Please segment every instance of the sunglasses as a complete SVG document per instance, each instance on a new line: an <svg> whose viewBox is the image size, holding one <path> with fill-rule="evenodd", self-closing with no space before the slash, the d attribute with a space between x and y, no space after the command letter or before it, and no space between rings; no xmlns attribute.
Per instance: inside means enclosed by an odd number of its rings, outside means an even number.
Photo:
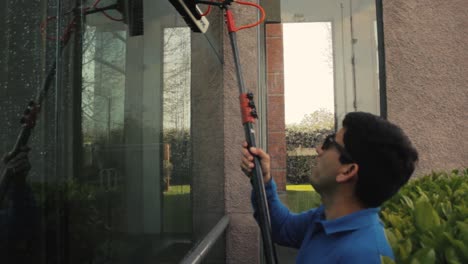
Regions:
<svg viewBox="0 0 468 264"><path fill-rule="evenodd" d="M350 163L354 162L351 156L348 152L343 146L336 142L335 138L336 134L335 135L334 133L327 136L324 141L321 148L325 151L333 147L340 153L340 162L344 164Z"/></svg>

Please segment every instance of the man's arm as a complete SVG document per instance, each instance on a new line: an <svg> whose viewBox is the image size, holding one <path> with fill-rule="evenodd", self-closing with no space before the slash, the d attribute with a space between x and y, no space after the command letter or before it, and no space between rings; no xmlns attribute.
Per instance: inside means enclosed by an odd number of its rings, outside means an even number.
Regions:
<svg viewBox="0 0 468 264"><path fill-rule="evenodd" d="M276 183L272 180L265 185L272 228L272 234L274 242L284 246L299 248L301 245L310 223L315 216L316 209L311 210L297 214L295 213L291 213L287 207L281 202L277 194L276 188ZM256 204L254 199L254 195L252 195L252 203L254 206L254 210L256 211Z"/></svg>
<svg viewBox="0 0 468 264"><path fill-rule="evenodd" d="M265 185L265 189L267 198L272 229L272 236L275 243L286 246L299 248L306 232L308 224L314 215L315 210L313 210L299 214L292 214L289 210L280 200L277 194L276 185L270 174L270 156L261 149L255 148L251 148L249 153L247 149L247 144L243 143L243 157L241 167L245 174L248 176L253 168L253 155L256 155L260 158ZM252 202L255 212L253 217L256 217L257 212L255 196L252 190Z"/></svg>

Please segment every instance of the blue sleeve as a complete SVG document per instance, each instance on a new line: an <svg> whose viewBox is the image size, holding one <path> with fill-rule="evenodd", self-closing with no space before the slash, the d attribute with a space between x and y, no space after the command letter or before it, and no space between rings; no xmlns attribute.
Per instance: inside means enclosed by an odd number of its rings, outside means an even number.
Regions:
<svg viewBox="0 0 468 264"><path fill-rule="evenodd" d="M315 210L312 210L298 214L292 213L289 210L280 200L277 194L275 182L271 179L268 183L265 184L265 189L268 202L270 216L272 228L272 237L275 243L285 246L299 248L301 245L308 227L308 226L315 214ZM252 191L252 203L255 211L254 216L257 220L257 209L254 191Z"/></svg>

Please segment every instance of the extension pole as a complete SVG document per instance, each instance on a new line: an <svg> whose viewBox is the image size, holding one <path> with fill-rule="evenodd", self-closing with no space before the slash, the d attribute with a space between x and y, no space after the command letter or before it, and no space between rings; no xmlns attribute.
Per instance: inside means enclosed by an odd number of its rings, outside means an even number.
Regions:
<svg viewBox="0 0 468 264"><path fill-rule="evenodd" d="M233 17L231 12L226 4L224 7L231 45L233 53L237 76L240 95L240 99L244 129L247 143L249 147L256 147L255 139L254 120L257 116L253 103L253 94L247 92L242 74L238 47L237 44L235 25ZM269 215L269 211L267 201L264 185L262 170L259 158L254 155L254 168L251 182L252 182L258 213L258 221L262 236L264 253L266 259L266 263L278 263L276 253L271 234L271 223Z"/></svg>
<svg viewBox="0 0 468 264"><path fill-rule="evenodd" d="M30 101L26 109L23 117L21 120L21 128L14 145L12 149L8 154L10 156L14 156L20 151L22 147L27 146L29 139L31 135L32 131L36 124L36 120L39 114L42 101L44 100L45 95L51 84L56 70L56 63L54 62L51 69L50 69L42 88L39 92L36 98L36 101ZM7 174L8 172L6 167L0 174L0 203L2 203L5 198L12 180Z"/></svg>
<svg viewBox="0 0 468 264"><path fill-rule="evenodd" d="M55 60L53 64L49 70L41 88L38 92L36 96L35 101L30 101L21 119L21 128L18 135L14 145L10 152L7 154L10 156L15 156L21 149L23 147L27 146L34 127L35 127L37 119L41 109L42 104L48 91L52 85L57 68L57 60ZM7 176L8 172L6 168L0 172L0 203L3 203L9 188L12 178ZM62 54L63 48L67 43L69 39L64 39L58 48L58 54Z"/></svg>

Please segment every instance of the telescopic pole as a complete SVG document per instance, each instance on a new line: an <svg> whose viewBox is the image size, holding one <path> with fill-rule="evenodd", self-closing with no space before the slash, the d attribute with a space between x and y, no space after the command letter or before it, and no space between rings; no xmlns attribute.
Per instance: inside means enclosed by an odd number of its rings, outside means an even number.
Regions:
<svg viewBox="0 0 468 264"><path fill-rule="evenodd" d="M242 116L242 120L244 128L246 140L249 147L256 147L254 123L257 116L257 114L253 98L253 93L247 91L244 81L240 62L239 51L237 44L235 24L232 14L227 5L224 8L228 30L233 53L240 95L240 101ZM260 226L266 263L278 263L276 253L275 247L273 243L271 232L271 224L264 184L262 171L259 158L254 155L254 168L251 182L252 182L258 213L258 222Z"/></svg>

